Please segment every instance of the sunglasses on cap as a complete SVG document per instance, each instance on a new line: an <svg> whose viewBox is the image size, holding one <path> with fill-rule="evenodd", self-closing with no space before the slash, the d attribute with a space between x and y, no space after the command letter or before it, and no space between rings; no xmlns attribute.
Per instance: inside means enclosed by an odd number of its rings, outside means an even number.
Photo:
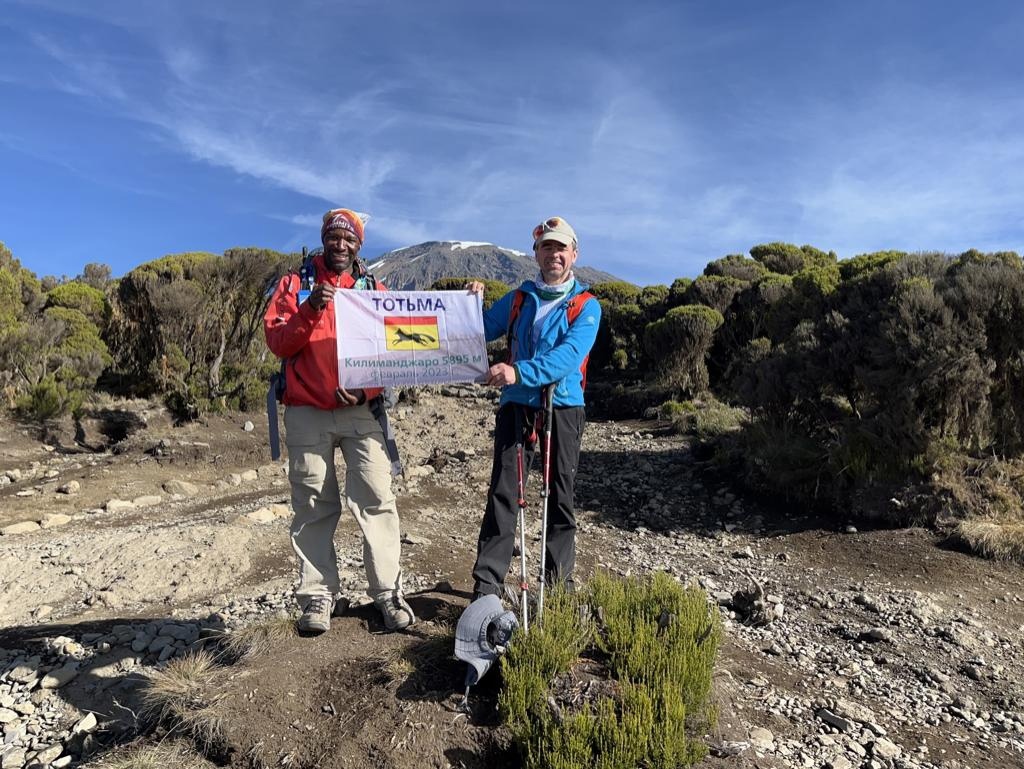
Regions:
<svg viewBox="0 0 1024 769"><path fill-rule="evenodd" d="M533 237L535 241L547 230L557 229L567 224L564 220L556 216L548 219L535 227L533 231Z"/></svg>

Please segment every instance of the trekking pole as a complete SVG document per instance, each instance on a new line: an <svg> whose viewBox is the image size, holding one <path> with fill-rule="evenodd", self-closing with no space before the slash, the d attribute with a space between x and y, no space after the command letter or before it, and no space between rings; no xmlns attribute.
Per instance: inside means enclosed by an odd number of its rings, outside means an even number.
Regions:
<svg viewBox="0 0 1024 769"><path fill-rule="evenodd" d="M543 487L541 493L542 501L541 546L539 573L539 595L536 618L539 624L542 618L544 603L547 536L547 528L550 486L550 474L551 462L550 458L553 411L553 405L554 383L546 387L542 393L543 417Z"/></svg>
<svg viewBox="0 0 1024 769"><path fill-rule="evenodd" d="M528 631L528 591L529 587L527 574L526 551L526 536L525 529L526 523L525 510L526 506L525 493L524 460L524 448L522 418L517 408L516 413L516 427L517 431L516 444L517 477L518 485L518 519L520 554L521 623L524 632Z"/></svg>

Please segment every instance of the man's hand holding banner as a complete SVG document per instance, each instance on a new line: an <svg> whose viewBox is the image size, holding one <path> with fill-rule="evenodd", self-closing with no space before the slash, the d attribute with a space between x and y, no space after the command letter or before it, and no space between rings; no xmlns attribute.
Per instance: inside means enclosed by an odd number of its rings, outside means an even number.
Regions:
<svg viewBox="0 0 1024 769"><path fill-rule="evenodd" d="M378 291L337 291L334 298L339 366L339 386L344 389L483 381L489 366L482 320L482 297L478 294L449 291L382 292Z"/></svg>

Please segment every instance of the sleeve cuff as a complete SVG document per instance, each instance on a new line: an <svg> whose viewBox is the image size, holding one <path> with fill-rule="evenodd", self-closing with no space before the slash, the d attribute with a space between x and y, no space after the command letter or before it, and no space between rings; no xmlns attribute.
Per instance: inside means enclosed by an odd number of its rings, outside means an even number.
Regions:
<svg viewBox="0 0 1024 769"><path fill-rule="evenodd" d="M317 310L312 307L307 299L299 304L298 309L299 314L305 319L312 322L318 320L326 308L326 306L320 310Z"/></svg>

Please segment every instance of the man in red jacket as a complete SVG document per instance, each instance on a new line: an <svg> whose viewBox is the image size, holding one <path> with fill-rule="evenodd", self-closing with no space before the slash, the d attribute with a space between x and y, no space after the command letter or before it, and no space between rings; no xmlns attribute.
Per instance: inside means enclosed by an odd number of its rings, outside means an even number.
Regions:
<svg viewBox="0 0 1024 769"><path fill-rule="evenodd" d="M342 506L335 466L335 448L340 445L346 466L344 501L359 525L364 539L363 556L370 596L382 614L387 630L400 630L415 622L414 614L402 595L400 565L400 525L391 483L391 463L386 451L382 427L367 405L380 395L380 390L346 390L338 387L338 364L335 319L332 302L335 291L374 287L357 257L365 235L363 221L354 211L333 208L324 215L321 235L324 251L313 258L315 285L307 291L299 274L289 273L278 283L263 321L269 350L286 361L285 421L293 515L291 541L299 561L300 581L296 593L303 612L298 624L301 631L317 632L327 631L340 588L334 537Z"/></svg>

